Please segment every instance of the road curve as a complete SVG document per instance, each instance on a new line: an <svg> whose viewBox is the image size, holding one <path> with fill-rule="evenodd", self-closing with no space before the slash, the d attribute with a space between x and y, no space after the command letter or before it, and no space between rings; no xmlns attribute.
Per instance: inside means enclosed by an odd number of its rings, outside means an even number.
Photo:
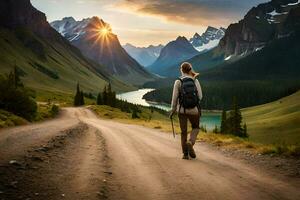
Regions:
<svg viewBox="0 0 300 200"><path fill-rule="evenodd" d="M0 180L0 199L28 198L33 199L128 199L139 200L156 199L223 199L300 199L300 181L294 179L284 180L234 158L227 157L206 145L197 144L195 148L198 155L197 160L181 160L180 140L175 140L169 135L156 130L134 125L130 125L99 119L90 110L83 108L64 108L64 113L57 119L35 125L13 128L0 131Z"/></svg>

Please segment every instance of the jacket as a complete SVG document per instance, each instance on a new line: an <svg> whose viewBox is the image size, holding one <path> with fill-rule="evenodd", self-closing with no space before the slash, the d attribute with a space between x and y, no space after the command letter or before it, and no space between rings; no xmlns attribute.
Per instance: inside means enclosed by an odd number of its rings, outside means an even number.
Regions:
<svg viewBox="0 0 300 200"><path fill-rule="evenodd" d="M183 114L198 115L199 113L199 111L197 107L195 107L191 109L185 109L185 113L183 107L180 108L180 112L179 109L180 106L179 101L179 96L181 88L181 82L180 80L176 80L174 84L173 91L171 106L171 111ZM201 100L203 96L201 86L198 80L194 78L187 74L183 74L180 78L181 79L188 77L194 79L196 87L198 92L198 96L199 100Z"/></svg>

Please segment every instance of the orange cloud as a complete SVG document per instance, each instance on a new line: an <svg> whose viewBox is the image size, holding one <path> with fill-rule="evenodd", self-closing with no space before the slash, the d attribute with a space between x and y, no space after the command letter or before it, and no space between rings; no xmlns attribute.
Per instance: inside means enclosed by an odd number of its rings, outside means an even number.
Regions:
<svg viewBox="0 0 300 200"><path fill-rule="evenodd" d="M264 0L255 0L251 1L245 0L241 0L237 1L233 0L229 0L225 1L221 0L176 0L178 1L170 0L122 0L115 5L120 9L125 10L133 13L137 13L145 15L155 16L170 22L183 23L181 24L200 25L205 26L212 25L216 26L227 25L241 18L244 13L253 6L257 4L266 1Z"/></svg>

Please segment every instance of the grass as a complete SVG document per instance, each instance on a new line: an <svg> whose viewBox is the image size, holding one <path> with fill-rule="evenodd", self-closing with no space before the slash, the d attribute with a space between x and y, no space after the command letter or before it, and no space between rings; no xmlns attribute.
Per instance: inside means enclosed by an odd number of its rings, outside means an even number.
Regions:
<svg viewBox="0 0 300 200"><path fill-rule="evenodd" d="M159 112L154 110L152 114L151 108L139 107L140 108L142 112L138 114L139 118L135 119L132 119L131 113L123 112L120 109L107 106L103 105L90 105L92 106L88 106L88 108L95 112L100 118L105 119L112 119L119 122L129 124L135 124L143 126L150 128L158 129L165 132L170 132L172 131L170 119L168 118L167 114L163 114ZM179 129L178 119L174 119L174 126L177 133L179 133L180 127Z"/></svg>
<svg viewBox="0 0 300 200"><path fill-rule="evenodd" d="M0 128L5 128L19 125L23 125L28 124L28 123L29 122L24 119L9 112L2 110L0 110Z"/></svg>
<svg viewBox="0 0 300 200"><path fill-rule="evenodd" d="M300 90L294 94L271 103L266 104L258 106L247 108L242 110L244 120L247 124L248 128L249 140L257 143L268 144L272 144L281 146L294 145L300 145Z"/></svg>
<svg viewBox="0 0 300 200"><path fill-rule="evenodd" d="M28 31L17 30L13 31L7 30L9 29L0 28L0 75L8 74L12 70L15 65L20 69L22 69L23 74L21 78L26 86L35 90L38 91L53 93L72 93L76 88L77 81L79 82L84 92L95 94L103 90L103 87L108 84L107 75L96 74L91 68L92 64L88 61L73 47L62 42L52 41L48 41L33 34ZM23 34L26 34L25 39L40 44L38 45L42 50L43 58L35 51L25 43L18 36L19 31ZM126 85L117 80L113 77L109 77L115 91L127 91L135 88L134 87Z"/></svg>
<svg viewBox="0 0 300 200"><path fill-rule="evenodd" d="M0 128L4 128L16 126L29 124L31 122L29 122L23 118L13 114L10 112L2 110L0 110ZM58 115L59 111L59 107L57 105L53 104L38 104L38 109L37 114L34 120L34 122L42 121L44 120L53 118Z"/></svg>
<svg viewBox="0 0 300 200"><path fill-rule="evenodd" d="M298 145L275 144L264 144L253 142L248 139L241 138L231 135L226 135L210 133L206 133L208 134L200 134L198 138L199 141L205 142L224 148L234 150L240 150L249 152L255 154L260 154L264 155L269 154L279 155L290 156L299 157L300 155L300 146Z"/></svg>
<svg viewBox="0 0 300 200"><path fill-rule="evenodd" d="M42 121L44 120L53 118L58 115L59 111L59 106L58 106L54 104L39 104L38 106L38 110L37 115L34 121Z"/></svg>

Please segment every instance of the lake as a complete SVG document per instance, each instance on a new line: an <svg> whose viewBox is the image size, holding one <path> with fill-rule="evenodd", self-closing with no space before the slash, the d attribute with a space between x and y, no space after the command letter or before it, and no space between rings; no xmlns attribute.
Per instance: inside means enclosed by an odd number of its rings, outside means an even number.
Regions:
<svg viewBox="0 0 300 200"><path fill-rule="evenodd" d="M149 107L151 106L162 109L168 111L170 110L170 105L166 104L164 104L149 102L142 98L145 94L149 92L155 90L153 89L139 89L139 90L123 93L117 95L117 98L122 100L126 100L126 101L131 103ZM219 128L220 126L221 121L221 117L220 113L213 112L207 111L203 111L202 114L201 120L200 124L204 126L209 130L212 130L215 126L216 124Z"/></svg>

